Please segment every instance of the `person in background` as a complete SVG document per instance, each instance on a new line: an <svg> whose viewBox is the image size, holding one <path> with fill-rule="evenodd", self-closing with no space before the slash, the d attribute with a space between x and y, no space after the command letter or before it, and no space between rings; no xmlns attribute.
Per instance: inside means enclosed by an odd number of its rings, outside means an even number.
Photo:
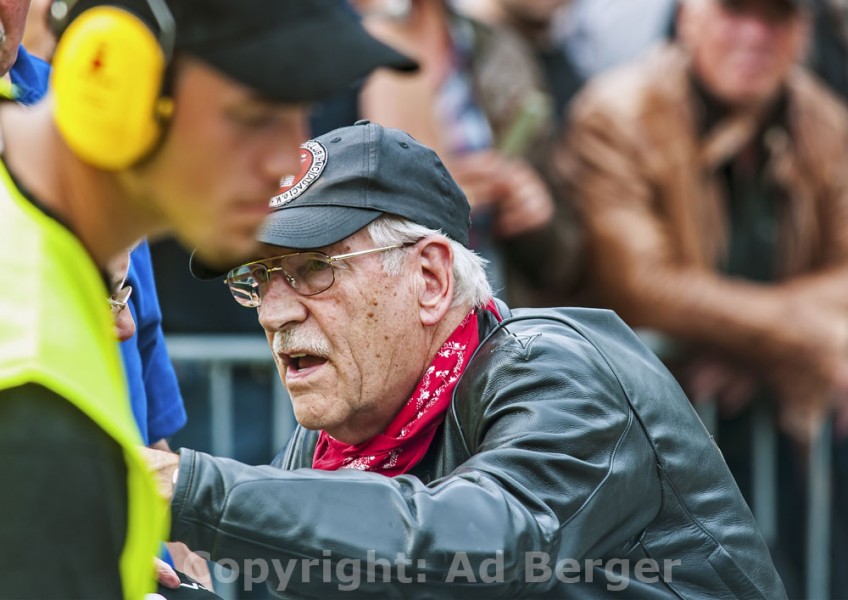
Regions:
<svg viewBox="0 0 848 600"><path fill-rule="evenodd" d="M463 12L489 25L508 29L521 37L533 51L542 71L551 98L555 123L559 126L570 101L583 84L583 77L577 70L569 56L557 39L555 25L560 21L560 15L568 10L571 0L462 0L456 4Z"/></svg>
<svg viewBox="0 0 848 600"><path fill-rule="evenodd" d="M145 239L130 251L127 263L117 289L119 294L128 289L132 290L124 301L124 309L113 314L118 322L118 336L134 419L145 445L163 450L170 450L168 439L175 435L187 423L187 416L176 374L168 353L161 325L161 315L148 243ZM163 553L164 560L179 571L186 573L209 589L212 585L210 572L203 561L190 559L188 549L182 544L167 544L167 552Z"/></svg>
<svg viewBox="0 0 848 600"><path fill-rule="evenodd" d="M517 35L503 29L497 29L461 15L444 0L411 0L401 15L393 3L380 2L382 13L371 1L364 22L374 35L418 58L423 68L412 77L399 77L389 72L376 72L365 85L361 99L362 117L407 131L415 138L437 150L471 201L473 214L470 244L488 260L487 271L497 294L516 304L538 306L561 305L580 280L582 233L568 203L558 196L561 186L552 185L549 161L555 130L552 103L540 68L527 44ZM555 270L543 269L539 256L554 257Z"/></svg>
<svg viewBox="0 0 848 600"><path fill-rule="evenodd" d="M131 251L126 281L133 291L128 300L128 308L135 326L134 335L122 340L121 349L135 418L145 445L167 449L167 440L186 423L186 415L175 374L167 352L161 326L161 316L150 257L150 252L147 241L143 241Z"/></svg>
<svg viewBox="0 0 848 600"><path fill-rule="evenodd" d="M554 26L554 37L572 60L581 75L587 79L619 65L638 59L654 47L668 39L673 30L674 15L679 0L572 0L568 10L559 14Z"/></svg>
<svg viewBox="0 0 848 600"><path fill-rule="evenodd" d="M755 411L773 415L771 429L777 436L777 536L773 553L791 597L802 595L804 538L807 450L827 417L835 416L832 517L833 565L845 564L848 431L848 174L843 163L848 152L848 113L842 103L801 65L810 23L804 2L790 0L688 0L680 5L677 40L634 64L595 78L575 100L569 137L557 160L573 187L586 223L590 265L587 272L596 303L616 310L631 326L651 329L662 336L665 358L694 402L715 401L719 412L717 440L746 498L756 495L751 472L751 443ZM833 567L831 590L845 590L844 570Z"/></svg>
<svg viewBox="0 0 848 600"><path fill-rule="evenodd" d="M811 70L821 77L843 101L848 102L848 4L843 0L809 0L808 4L812 15L812 34L806 62Z"/></svg>
<svg viewBox="0 0 848 600"><path fill-rule="evenodd" d="M18 58L18 53L22 38L28 9L30 4L29 0L7 0L0 5L0 43L0 73L7 74Z"/></svg>
<svg viewBox="0 0 848 600"><path fill-rule="evenodd" d="M0 3L0 74L2 74L2 81L12 86L2 95L26 105L34 104L45 94L50 65L36 56L30 55L21 44L24 34L28 11L30 4L29 0L12 0Z"/></svg>
<svg viewBox="0 0 848 600"><path fill-rule="evenodd" d="M164 534L164 510L138 450L142 440L133 421L107 305L107 262L142 237L173 232L214 263L252 253L255 231L266 213L267 196L279 187L279 176L298 165L298 145L305 135L305 104L340 90L381 64L413 69L413 63L367 35L336 1L250 0L234 4L226 0L124 1L107 3L81 1L74 4L56 50L47 98L30 108L8 102L0 106L0 130L3 142L0 181L0 271L13 282L0 293L0 510L14 517L0 520L0 546L14 549L15 559L0 567L0 595L7 597L142 597L154 584L152 559ZM315 40L324 31L328 42L313 49L312 60L327 69L303 69L293 50Z"/></svg>
<svg viewBox="0 0 848 600"><path fill-rule="evenodd" d="M144 369L142 362L150 359L150 349L142 353L137 342L138 325L131 300L140 282L131 274L132 268L131 256L139 249L140 245L131 251L123 252L110 261L106 268L110 281L111 294L108 299L115 330L115 337L121 344L122 355L134 418L145 445L162 450L171 450L164 436L153 438L157 441L150 443L148 423L154 427L153 431L160 431L164 428L179 429L185 421L185 412L181 404L168 406L167 400L175 397L179 400L179 390L172 370L173 383L167 379L167 370L159 369L148 369L148 375L154 370L165 377L164 381L156 382L151 390L155 395L146 398ZM174 589L179 588L183 578L189 573L192 582L198 582L207 590L212 588L211 576L205 561L197 560L183 544L168 544L168 551L164 550L155 561L160 592L164 592L169 597L174 597ZM137 359L139 364L127 363L126 347L130 348L129 357ZM175 565L170 552L175 553L179 571L175 571ZM161 413L161 417L150 422L148 412L153 417ZM140 398L145 404L140 407L137 402ZM145 311L151 310L142 303ZM171 384L177 389L168 389Z"/></svg>

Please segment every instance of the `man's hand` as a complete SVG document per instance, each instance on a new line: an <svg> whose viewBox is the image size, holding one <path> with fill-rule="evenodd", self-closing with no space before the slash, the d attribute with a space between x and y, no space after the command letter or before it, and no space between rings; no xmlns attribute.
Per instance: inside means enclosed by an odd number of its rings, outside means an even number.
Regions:
<svg viewBox="0 0 848 600"><path fill-rule="evenodd" d="M488 206L494 207L496 216L495 229L498 236L506 239L534 230L548 223L553 217L555 208L553 199L545 182L532 166L524 160L508 158L498 151L490 150L470 154L452 159L449 168L458 183L468 197L473 210Z"/></svg>
<svg viewBox="0 0 848 600"><path fill-rule="evenodd" d="M172 452L172 451L168 443L167 439L162 439L148 445L148 447L157 450L168 452Z"/></svg>
<svg viewBox="0 0 848 600"><path fill-rule="evenodd" d="M171 452L165 452L144 447L140 450L142 450L143 455L156 478L160 494L169 502L173 496L174 488L174 475L179 463L179 455Z"/></svg>
<svg viewBox="0 0 848 600"><path fill-rule="evenodd" d="M750 403L757 389L757 380L753 375L717 358L707 357L701 357L692 362L687 368L683 376L685 386L695 404L714 400L719 410L719 414L724 418L731 418L735 416Z"/></svg>
<svg viewBox="0 0 848 600"><path fill-rule="evenodd" d="M180 587L180 578L171 566L159 558L154 558L157 580L161 584L166 587L176 589Z"/></svg>
<svg viewBox="0 0 848 600"><path fill-rule="evenodd" d="M193 552L184 544L180 542L169 542L166 545L175 565L179 570L198 582L209 590L214 590L213 586L211 574L207 561L199 555Z"/></svg>
<svg viewBox="0 0 848 600"><path fill-rule="evenodd" d="M554 215L555 207L553 198L545 182L533 166L522 160L515 159L508 161L507 168L500 173L501 195L497 210L496 231L500 237L508 239L537 229L550 222Z"/></svg>

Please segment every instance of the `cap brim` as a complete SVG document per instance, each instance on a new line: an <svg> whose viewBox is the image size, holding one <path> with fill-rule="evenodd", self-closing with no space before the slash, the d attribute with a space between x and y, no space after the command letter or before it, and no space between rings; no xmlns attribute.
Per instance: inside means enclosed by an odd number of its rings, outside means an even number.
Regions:
<svg viewBox="0 0 848 600"><path fill-rule="evenodd" d="M383 212L375 210L337 206L310 205L302 207L288 208L271 213L262 224L256 237L259 242L297 250L316 249L332 245L352 235L381 216Z"/></svg>
<svg viewBox="0 0 848 600"><path fill-rule="evenodd" d="M258 232L256 238L259 242L294 250L308 250L322 248L336 243L352 235L378 218L384 213L380 211L339 206L311 206L279 210L268 215ZM203 262L196 250L190 255L189 270L196 279L209 280L224 277L235 265L224 268L211 266Z"/></svg>
<svg viewBox="0 0 848 600"><path fill-rule="evenodd" d="M190 254L189 266L189 270L193 277L200 280L208 280L217 279L223 277L228 273L230 269L239 265L232 265L228 268L220 267L214 267L207 264L200 258L196 249Z"/></svg>
<svg viewBox="0 0 848 600"><path fill-rule="evenodd" d="M320 18L304 19L283 32L276 30L265 32L236 43L231 43L199 52L199 57L228 75L254 89L270 100L291 103L313 102L326 99L352 87L375 69L383 67L410 72L417 70L418 63L370 36L355 17L338 12L322 14Z"/></svg>

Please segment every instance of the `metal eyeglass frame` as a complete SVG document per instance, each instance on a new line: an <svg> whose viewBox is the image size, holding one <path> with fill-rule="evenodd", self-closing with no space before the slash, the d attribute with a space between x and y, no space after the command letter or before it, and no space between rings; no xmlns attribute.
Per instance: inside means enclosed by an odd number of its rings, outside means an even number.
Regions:
<svg viewBox="0 0 848 600"><path fill-rule="evenodd" d="M233 271L256 264L263 264L268 274L268 284L272 273L281 271L289 287L298 294L305 297L315 296L329 289L335 283L335 262L370 254L408 247L415 244L395 244L387 246L338 255L331 256L319 251L311 251L299 252L267 258L243 264L229 272L224 282L228 287L236 300L240 305L250 308L261 306L262 298L257 294L259 302L255 304L246 304L241 302L233 291L233 287L231 284ZM332 279L327 287L311 293L303 293L295 283L295 278L285 272L282 266L274 267L268 267L264 263L283 259L304 254L312 254L321 256L332 270Z"/></svg>

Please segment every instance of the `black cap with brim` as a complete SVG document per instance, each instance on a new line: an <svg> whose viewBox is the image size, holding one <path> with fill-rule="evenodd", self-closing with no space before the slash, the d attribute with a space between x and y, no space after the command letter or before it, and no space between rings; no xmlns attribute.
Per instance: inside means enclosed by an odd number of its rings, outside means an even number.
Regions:
<svg viewBox="0 0 848 600"><path fill-rule="evenodd" d="M402 71L415 71L418 66L416 62L370 36L346 0L164 0L175 22L175 50L198 58L270 100L288 103L308 103L327 99L350 88L376 68L385 67ZM58 28L58 33L85 10L101 4L115 5L135 14L156 31L163 22L153 16L149 0L78 0Z"/></svg>
<svg viewBox="0 0 848 600"><path fill-rule="evenodd" d="M326 206L310 205L310 206L274 212L266 218L256 236L259 242L294 250L305 250L329 246L352 235L384 214L382 211L331 205Z"/></svg>
<svg viewBox="0 0 848 600"><path fill-rule="evenodd" d="M219 268L212 267L204 262L197 254L197 250L193 250L188 260L188 270L195 279L209 280L207 279L217 279L226 275L229 271L229 269Z"/></svg>
<svg viewBox="0 0 848 600"><path fill-rule="evenodd" d="M450 239L469 247L470 206L464 193L433 150L419 143L405 132L360 120L354 125L329 132L302 145L300 172L284 179L279 192L269 203L271 210L257 233L257 241L287 250L309 250L325 248L351 236L383 215L392 215L440 232ZM199 279L220 277L230 269L215 269L204 265L195 253L190 264L191 272Z"/></svg>
<svg viewBox="0 0 848 600"><path fill-rule="evenodd" d="M418 66L416 62L370 36L362 26L358 18L336 0L298 0L297 12L287 7L291 0L258 3L271 6L263 16L265 25L252 33L211 43L207 40L194 41L190 38L183 43L178 32L177 47L201 59L234 79L259 92L270 100L295 103L319 101L349 88L376 68L385 67L403 71L414 71ZM224 0L243 10L242 1Z"/></svg>
<svg viewBox="0 0 848 600"><path fill-rule="evenodd" d="M189 269L192 276L197 279L202 280L210 280L220 278L227 274L232 267L226 268L218 268L208 265L199 257L196 249L190 254L189 265Z"/></svg>

